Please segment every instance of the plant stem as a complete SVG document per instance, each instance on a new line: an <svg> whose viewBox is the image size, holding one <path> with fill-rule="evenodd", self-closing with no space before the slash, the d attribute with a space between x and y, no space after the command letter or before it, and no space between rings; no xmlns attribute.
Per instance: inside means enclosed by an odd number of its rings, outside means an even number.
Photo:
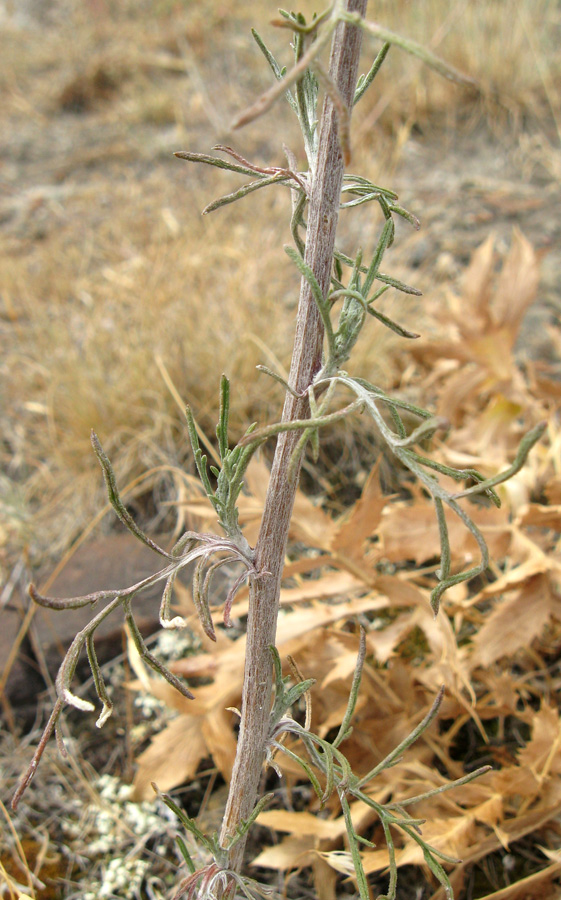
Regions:
<svg viewBox="0 0 561 900"><path fill-rule="evenodd" d="M220 839L223 847L242 821L250 815L257 798L269 725L272 685L272 660L269 647L275 643L280 587L289 528L300 468L300 460L290 480L288 474L292 454L300 438L298 431L279 435L255 554L257 575L251 579L245 667L240 728L236 755ZM338 116L328 96L324 104L320 127L318 156L311 191L306 244L305 261L312 270L325 297L329 286L339 209L344 164L338 137ZM308 282L302 278L289 383L295 392L303 394L322 365L323 325ZM362 32L358 27L340 23L336 30L331 53L329 72L347 108L351 109L357 78ZM287 392L283 412L283 422L309 417L308 402ZM241 838L232 850L229 866L239 872L244 854L245 838ZM347 10L364 16L368 0L347 0Z"/></svg>

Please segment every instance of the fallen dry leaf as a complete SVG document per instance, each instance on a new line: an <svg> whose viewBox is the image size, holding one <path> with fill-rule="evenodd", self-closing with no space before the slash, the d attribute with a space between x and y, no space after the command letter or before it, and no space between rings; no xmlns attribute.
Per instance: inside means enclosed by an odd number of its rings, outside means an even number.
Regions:
<svg viewBox="0 0 561 900"><path fill-rule="evenodd" d="M315 843L315 839L309 835L285 837L280 843L264 848L251 863L252 866L259 866L282 871L310 864Z"/></svg>
<svg viewBox="0 0 561 900"><path fill-rule="evenodd" d="M539 636L551 618L553 598L548 577L541 573L529 578L522 588L497 600L491 613L485 617L484 623L472 639L471 666L487 667L502 657L511 656L519 649L529 647L534 639Z"/></svg>
<svg viewBox="0 0 561 900"><path fill-rule="evenodd" d="M134 800L139 801L152 799L154 794L150 784L154 781L161 790L167 791L193 777L201 760L206 754L206 745L198 717L182 716L169 724L153 738L148 748L138 759L139 768L134 783Z"/></svg>
<svg viewBox="0 0 561 900"><path fill-rule="evenodd" d="M277 831L286 832L296 835L300 834L314 836L319 839L333 839L341 836L341 823L333 820L324 819L306 812L293 812L284 810L263 811L258 818L259 824L272 828Z"/></svg>
<svg viewBox="0 0 561 900"><path fill-rule="evenodd" d="M532 246L519 229L515 227L513 231L511 248L501 270L493 296L491 307L491 318L497 326L507 326L511 337L510 350L513 345L526 311L535 300L539 281L539 266L537 256Z"/></svg>
<svg viewBox="0 0 561 900"><path fill-rule="evenodd" d="M528 766L538 779L542 780L552 775L561 773L561 725L559 717L559 711L553 707L544 705L532 718L532 738L522 750L518 753L519 764Z"/></svg>
<svg viewBox="0 0 561 900"><path fill-rule="evenodd" d="M382 511L389 499L382 494L379 476L379 466L375 465L370 472L358 501L352 506L350 511L338 525L337 530L331 541L330 550L335 553L342 553L352 557L362 557L364 542L375 533L381 519Z"/></svg>
<svg viewBox="0 0 561 900"><path fill-rule="evenodd" d="M561 872L561 863L555 863L500 890L484 896L480 900L538 900L558 900L561 888L558 880ZM557 883L553 884L554 878Z"/></svg>
<svg viewBox="0 0 561 900"><path fill-rule="evenodd" d="M410 560L419 565L440 558L440 546L438 524L433 503L427 500L420 500L410 505L394 504L384 510L378 532L382 541L382 555L392 562L402 562ZM510 541L510 534L505 510L493 508L479 508L469 505L467 510L488 541L491 554L499 558L507 552ZM453 560L461 564L470 563L478 554L477 543L462 521L452 512L446 508L446 520L448 527Z"/></svg>

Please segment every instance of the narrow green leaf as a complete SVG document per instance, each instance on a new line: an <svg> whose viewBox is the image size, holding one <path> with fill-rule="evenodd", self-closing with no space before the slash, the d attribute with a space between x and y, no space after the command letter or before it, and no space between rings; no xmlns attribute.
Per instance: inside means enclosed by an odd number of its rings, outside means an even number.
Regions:
<svg viewBox="0 0 561 900"><path fill-rule="evenodd" d="M166 681L188 699L194 699L194 696L182 681L165 667L148 649L140 632L132 613L131 607L130 598L125 598L123 602L123 607L125 611L125 618L137 650L142 660L152 669L164 677Z"/></svg>
<svg viewBox="0 0 561 900"><path fill-rule="evenodd" d="M366 273L366 277L362 287L362 292L365 298L368 294L374 281L378 276L379 266L385 251L392 239L394 228L393 221L391 217L386 220L381 234L374 255Z"/></svg>
<svg viewBox="0 0 561 900"><path fill-rule="evenodd" d="M389 209L397 214L406 220L413 225L416 230L419 230L421 226L419 219L411 213L402 207L398 205L394 204L390 204Z"/></svg>
<svg viewBox="0 0 561 900"><path fill-rule="evenodd" d="M380 194L390 200L398 200L398 194L390 189L385 188L379 185L374 183L369 179L355 174L345 173L343 176L343 183L348 184L352 186L354 184L363 188L369 192L375 192Z"/></svg>
<svg viewBox="0 0 561 900"><path fill-rule="evenodd" d="M203 581L204 565L207 559L203 556L198 560L194 570L192 591L194 604L202 627L204 631L211 640L216 641L216 635L208 600L208 596L203 589Z"/></svg>
<svg viewBox="0 0 561 900"><path fill-rule="evenodd" d="M349 733L350 724L355 710L359 692L366 653L366 634L364 628L360 627L359 650L347 706L338 734L332 743L333 747L338 747Z"/></svg>
<svg viewBox="0 0 561 900"><path fill-rule="evenodd" d="M230 850L241 838L245 836L263 809L274 797L274 791L266 794L258 801L250 815L247 819L242 821L238 826L234 835L230 837L226 849Z"/></svg>
<svg viewBox="0 0 561 900"><path fill-rule="evenodd" d="M324 28L320 30L316 39L310 45L295 65L287 72L285 76L267 91L250 107L244 111L236 118L231 127L235 130L249 123L267 112L280 96L289 88L300 80L309 66L320 53L323 47L328 43L337 24L337 20L334 17L332 21L327 21Z"/></svg>
<svg viewBox="0 0 561 900"><path fill-rule="evenodd" d="M284 250L297 267L311 288L313 297L320 312L324 315L326 311L326 302L316 277L311 268L306 264L304 260L296 250L288 245L284 245Z"/></svg>
<svg viewBox="0 0 561 900"><path fill-rule="evenodd" d="M297 702L302 696L304 694L311 689L316 682L316 679L311 678L292 686L285 694L284 698L287 710Z"/></svg>
<svg viewBox="0 0 561 900"><path fill-rule="evenodd" d="M530 451L544 433L547 427L547 422L541 422L526 434L520 443L519 448L514 461L508 469L498 475L483 481L473 486L453 495L454 499L468 496L485 491L498 485L509 479L521 469L525 462Z"/></svg>
<svg viewBox="0 0 561 900"><path fill-rule="evenodd" d="M272 657L273 665L274 668L275 684L277 692L284 693L284 685L282 673L282 666L279 654L277 648L273 645L269 645L269 651Z"/></svg>
<svg viewBox="0 0 561 900"><path fill-rule="evenodd" d="M94 633L92 632L87 635L86 642L86 647L88 659L94 682L96 692L103 705L103 709L96 723L97 728L101 728L111 714L113 709L113 705L108 695L104 679L96 656L94 641Z"/></svg>
<svg viewBox="0 0 561 900"><path fill-rule="evenodd" d="M190 818L173 800L170 795L161 792L153 781L151 784L152 788L158 797L176 816L184 827L194 836L197 841L209 851L212 852L212 846L210 841L200 829L194 819ZM190 861L190 856L187 852L187 856Z"/></svg>
<svg viewBox="0 0 561 900"><path fill-rule="evenodd" d="M375 78L381 66L385 59L390 48L391 44L387 41L382 47L375 59L371 68L366 75L361 75L358 81L353 101L353 106L359 101Z"/></svg>
<svg viewBox="0 0 561 900"><path fill-rule="evenodd" d="M282 69L271 52L267 47L256 29L252 28L251 33L257 45L263 54L275 76L276 79L280 81L283 76L283 71Z"/></svg>
<svg viewBox="0 0 561 900"><path fill-rule="evenodd" d="M140 529L124 505L120 497L113 468L101 445L96 433L91 431L91 441L94 452L101 466L110 503L118 517L128 530L147 546L165 558L170 559L171 555L158 545Z"/></svg>
<svg viewBox="0 0 561 900"><path fill-rule="evenodd" d="M383 283L395 288L401 292L404 293L415 296L422 296L422 292L419 290L397 279L378 271L376 275L376 280L383 282Z"/></svg>
<svg viewBox="0 0 561 900"><path fill-rule="evenodd" d="M430 604L436 617L439 610L440 600L445 591L453 586L467 581L482 574L487 568L489 564L489 551L484 537L468 514L448 495L442 492L442 499L456 514L464 523L476 540L480 549L481 559L479 564L470 569L444 579L431 593Z"/></svg>
<svg viewBox="0 0 561 900"><path fill-rule="evenodd" d="M382 816L381 820L389 856L390 880L386 900L396 900L397 884L397 865L395 851L395 846L390 828L387 821L386 817Z"/></svg>
<svg viewBox="0 0 561 900"><path fill-rule="evenodd" d="M386 806L387 811L398 807L406 807L430 798L438 794L443 793L470 782L493 769L490 765L481 767L462 777L416 796L399 801L399 804L395 803L391 803Z"/></svg>
<svg viewBox="0 0 561 900"><path fill-rule="evenodd" d="M441 498L435 497L434 500L439 530L441 554L441 562L439 571L436 576L441 580L445 580L450 577L451 558L451 554L448 531L443 504Z"/></svg>
<svg viewBox="0 0 561 900"><path fill-rule="evenodd" d="M294 420L285 422L280 422L258 429L252 434L240 440L239 445L244 447L253 444L253 442L262 443L269 438L285 432L292 431L306 430L332 424L363 408L364 404L360 399L339 410L313 419Z"/></svg>
<svg viewBox="0 0 561 900"><path fill-rule="evenodd" d="M256 180L245 184L235 191L214 200L203 209L202 215L206 215L226 205L233 203L249 194L269 185L277 183L287 185L291 180L290 176L285 175L280 172L270 176L263 176Z"/></svg>
<svg viewBox="0 0 561 900"><path fill-rule="evenodd" d="M342 11L339 18L358 26L384 42L396 45L406 52L416 57L439 74L447 79L462 85L474 88L479 88L478 82L471 77L466 75L435 55L425 47L412 40L408 39L385 28L376 23L368 21L355 13Z"/></svg>
<svg viewBox="0 0 561 900"><path fill-rule="evenodd" d="M356 832L353 824L348 802L344 794L340 794L340 801L345 823L350 850L361 900L370 900L371 896L359 851Z"/></svg>
<svg viewBox="0 0 561 900"><path fill-rule="evenodd" d="M216 510L219 511L217 500L207 472L206 465L207 457L201 451L196 425L191 409L187 406L185 411L189 436L196 466L200 479L208 498Z"/></svg>
<svg viewBox="0 0 561 900"><path fill-rule="evenodd" d="M389 407L390 414L398 435L401 438L405 438L407 433L401 417L398 412L396 408L393 404L390 404Z"/></svg>
<svg viewBox="0 0 561 900"><path fill-rule="evenodd" d="M388 395L380 388L365 379L355 376L348 381L353 381L374 394L376 398L392 406L412 413L422 418L431 418L433 414L427 410Z"/></svg>
<svg viewBox="0 0 561 900"><path fill-rule="evenodd" d="M441 687L434 702L427 714L415 729L374 768L358 782L358 789L366 784L382 771L388 768L394 763L404 750L408 749L429 726L438 713L444 694L444 687Z"/></svg>
<svg viewBox="0 0 561 900"><path fill-rule="evenodd" d="M188 151L178 151L173 154L178 158L194 162L198 162L246 175L255 176L255 170L239 163L233 162L229 160L205 154Z"/></svg>
<svg viewBox="0 0 561 900"><path fill-rule="evenodd" d="M443 885L446 894L447 900L453 900L453 890L449 879L442 865L438 862L427 848L421 844L425 861L427 865L439 882ZM461 862L461 860L453 860L457 863Z"/></svg>
<svg viewBox="0 0 561 900"><path fill-rule="evenodd" d="M219 419L216 431L219 447L220 457L223 461L228 452L228 434L230 401L230 384L228 379L224 374L221 376L220 387Z"/></svg>
<svg viewBox="0 0 561 900"><path fill-rule="evenodd" d="M268 375L281 384L291 395L297 399L300 399L300 395L291 388L287 381L268 367L264 365L257 365L256 369ZM246 431L246 434L250 433Z"/></svg>
<svg viewBox="0 0 561 900"><path fill-rule="evenodd" d="M322 801L323 793L319 782L309 764L303 759L283 744L274 741L274 746L300 766L303 770L308 778L320 802Z"/></svg>
<svg viewBox="0 0 561 900"><path fill-rule="evenodd" d="M501 502L500 498L493 488L487 487L482 488L481 483L487 479L478 471L472 468L460 469L456 469L417 454L417 459L422 465L433 469L458 481L471 479L478 483L483 493L497 508L501 508Z"/></svg>
<svg viewBox="0 0 561 900"><path fill-rule="evenodd" d="M186 846L185 842L183 840L180 835L176 835L175 840L182 856L188 869L191 875L196 872L196 868Z"/></svg>
<svg viewBox="0 0 561 900"><path fill-rule="evenodd" d="M372 202L379 199L380 195L376 193L365 193L360 196L348 201L342 202L340 205L340 209L348 209L357 207L366 203Z"/></svg>
<svg viewBox="0 0 561 900"><path fill-rule="evenodd" d="M367 309L369 314L378 320L386 327L403 338L412 339L416 339L420 337L420 334L408 330L377 310L368 306Z"/></svg>

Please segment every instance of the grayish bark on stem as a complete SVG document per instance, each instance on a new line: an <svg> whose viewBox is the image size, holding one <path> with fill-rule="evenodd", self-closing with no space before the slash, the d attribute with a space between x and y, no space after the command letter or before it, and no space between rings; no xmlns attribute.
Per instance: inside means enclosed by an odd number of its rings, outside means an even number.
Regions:
<svg viewBox="0 0 561 900"><path fill-rule="evenodd" d="M221 833L222 845L234 833L238 824L249 816L257 799L269 726L272 686L272 660L269 647L275 643L280 587L290 523L300 468L289 482L287 474L292 452L300 437L300 432L287 432L279 436L272 468L258 542L255 549L258 575L251 580L241 721L236 756ZM305 260L314 273L324 295L329 287L344 165L337 132L337 115L332 103L326 98L321 121L317 165L311 193L307 232ZM289 384L298 392L305 392L322 365L323 327L308 282L302 279ZM329 72L350 110L354 96L363 31L355 26L340 23L335 33ZM309 413L307 400L299 400L287 393L283 413L283 421L305 418ZM245 843L242 839L232 851L230 866L239 871L243 859ZM348 10L364 16L368 0L348 0Z"/></svg>

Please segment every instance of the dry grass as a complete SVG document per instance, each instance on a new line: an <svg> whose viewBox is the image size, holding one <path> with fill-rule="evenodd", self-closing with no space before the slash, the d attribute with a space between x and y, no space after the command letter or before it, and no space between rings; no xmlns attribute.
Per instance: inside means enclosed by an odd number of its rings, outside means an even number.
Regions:
<svg viewBox="0 0 561 900"><path fill-rule="evenodd" d="M382 104L389 109L394 122L398 109L405 121L422 122L436 113L455 120L457 113L470 119L475 115L484 115L496 124L507 116L519 123L535 122L555 124L559 135L561 96L558 88L560 63L557 51L561 26L561 11L557 3L545 0L530 3L523 0L457 0L453 3L430 0L422 4L411 4L403 0L377 4L376 19L427 46L479 81L482 93L478 103L466 103L450 85L432 74L420 73L414 59L405 64L402 58L393 53L393 73L390 65L385 73L389 83L389 91L383 91Z"/></svg>

